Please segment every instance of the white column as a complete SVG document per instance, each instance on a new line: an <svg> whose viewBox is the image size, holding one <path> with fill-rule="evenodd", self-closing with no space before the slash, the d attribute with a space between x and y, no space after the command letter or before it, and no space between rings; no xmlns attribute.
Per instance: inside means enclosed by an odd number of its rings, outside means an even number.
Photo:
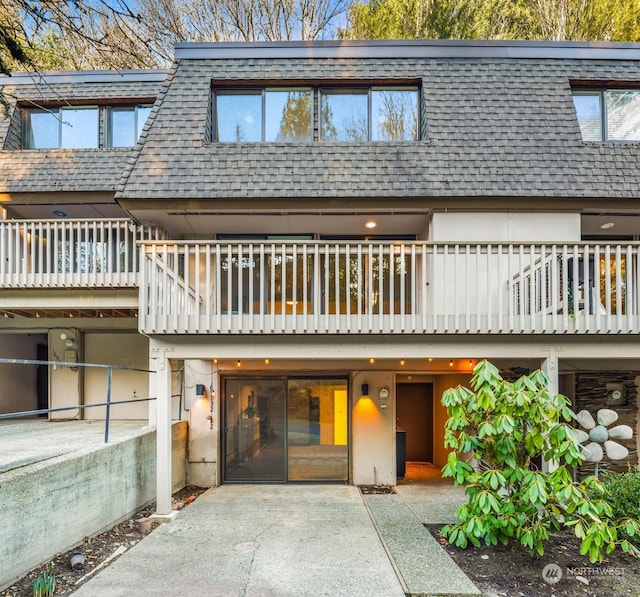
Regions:
<svg viewBox="0 0 640 597"><path fill-rule="evenodd" d="M172 508L172 436L171 413L171 364L164 351L160 351L156 360L156 422L157 444L157 493L156 514L165 516L171 514Z"/></svg>
<svg viewBox="0 0 640 597"><path fill-rule="evenodd" d="M547 376L549 380L548 389L551 394L556 395L559 393L558 362L557 356L554 350L549 350L549 356L543 359L541 365L541 369ZM546 461L543 457L542 462L542 470L545 472L552 472L558 468L558 462L554 460Z"/></svg>

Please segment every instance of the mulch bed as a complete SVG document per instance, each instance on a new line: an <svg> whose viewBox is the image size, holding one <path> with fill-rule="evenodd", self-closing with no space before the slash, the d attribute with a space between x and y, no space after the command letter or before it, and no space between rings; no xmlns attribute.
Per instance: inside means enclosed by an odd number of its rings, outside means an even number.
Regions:
<svg viewBox="0 0 640 597"><path fill-rule="evenodd" d="M619 597L640 595L640 561L618 550L607 556L601 564L591 564L587 558L579 553L580 542L573 535L566 533L552 535L545 547L545 556L532 556L527 549L513 543L507 547L497 546L461 549L451 545L439 535L443 525L426 525L428 529L443 546L456 563L478 587L485 597L546 597L550 596L565 597ZM557 582L544 582L543 569L546 573L548 580Z"/></svg>

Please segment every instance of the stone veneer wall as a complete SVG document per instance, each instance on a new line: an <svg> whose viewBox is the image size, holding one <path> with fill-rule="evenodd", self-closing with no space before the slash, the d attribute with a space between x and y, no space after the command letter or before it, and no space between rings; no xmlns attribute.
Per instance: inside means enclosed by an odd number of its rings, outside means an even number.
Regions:
<svg viewBox="0 0 640 597"><path fill-rule="evenodd" d="M575 401L573 407L576 412L584 409L589 411L595 419L599 409L606 408L612 409L618 413L619 419L610 426L624 424L628 425L634 430L634 437L629 440L614 440L626 447L629 451L628 459L617 461L611 461L605 456L599 467L600 471L609 471L624 472L628 470L628 465L638 468L638 413L639 409L638 396L640 392L640 372L626 371L603 371L601 372L583 372L575 374ZM624 389L623 393L624 399L621 404L607 404L607 384L621 384ZM579 469L579 476L583 477L594 473L594 464L583 464Z"/></svg>

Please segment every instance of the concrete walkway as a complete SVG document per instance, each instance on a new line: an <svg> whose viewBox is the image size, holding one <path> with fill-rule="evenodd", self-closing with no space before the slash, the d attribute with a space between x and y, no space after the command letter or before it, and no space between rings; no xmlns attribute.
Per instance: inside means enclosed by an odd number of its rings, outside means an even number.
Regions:
<svg viewBox="0 0 640 597"><path fill-rule="evenodd" d="M160 527L74 593L78 597L121 597L134 595L179 596L194 594L225 597L287 597L322 596L403 597L410 589L412 595L480 595L427 531L400 495L365 496L392 499L365 501L356 487L339 485L225 485L206 492L181 512L173 522ZM412 591L423 586L414 582L425 565L432 569L434 561L441 584L429 586L430 593ZM415 551L419 553L413 565L400 555ZM460 582L452 593L446 581L453 575ZM369 513L374 512L375 525Z"/></svg>

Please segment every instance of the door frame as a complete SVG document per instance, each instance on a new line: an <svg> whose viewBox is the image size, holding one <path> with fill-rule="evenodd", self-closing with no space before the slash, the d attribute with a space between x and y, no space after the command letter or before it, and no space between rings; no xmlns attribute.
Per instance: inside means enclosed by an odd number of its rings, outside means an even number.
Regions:
<svg viewBox="0 0 640 597"><path fill-rule="evenodd" d="M349 483L351 476L351 457L352 445L351 422L351 376L347 373L342 372L333 374L322 372L318 374L307 375L303 373L293 372L275 373L270 375L259 372L253 373L250 371L220 376L221 400L220 399L221 423L219 449L221 468L221 484L265 484L269 483L276 484L299 483ZM341 380L345 382L347 393L347 479L338 480L330 479L289 480L288 475L288 414L289 380L295 379L324 380ZM283 452L285 476L283 480L262 480L258 479L244 480L230 480L226 478L227 470L227 452L226 439L227 435L226 382L233 379L238 380L246 379L251 380L281 380L285 382L284 411L284 448Z"/></svg>

